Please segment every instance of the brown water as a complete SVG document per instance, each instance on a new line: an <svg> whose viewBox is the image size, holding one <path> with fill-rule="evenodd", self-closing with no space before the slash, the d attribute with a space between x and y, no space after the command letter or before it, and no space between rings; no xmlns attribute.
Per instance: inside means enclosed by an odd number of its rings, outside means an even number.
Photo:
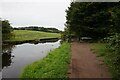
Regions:
<svg viewBox="0 0 120 80"><path fill-rule="evenodd" d="M19 78L22 70L23 70L25 66L34 62L43 58L44 57L52 50L59 47L60 45L60 41L56 41L58 42L53 42L41 43L35 44L27 43L15 45L7 45L3 47L2 60L2 77L5 78Z"/></svg>

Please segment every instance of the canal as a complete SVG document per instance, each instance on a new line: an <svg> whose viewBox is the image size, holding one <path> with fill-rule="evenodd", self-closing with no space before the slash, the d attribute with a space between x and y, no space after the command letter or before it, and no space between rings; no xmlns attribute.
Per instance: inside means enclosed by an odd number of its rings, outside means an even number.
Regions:
<svg viewBox="0 0 120 80"><path fill-rule="evenodd" d="M32 43L25 43L13 45L4 45L2 51L2 77L5 78L19 78L21 73L23 70L25 66L43 58L52 50L54 50L54 49L59 47L60 45L60 40L56 40L58 41L51 42L37 43L38 44L34 43L36 44Z"/></svg>

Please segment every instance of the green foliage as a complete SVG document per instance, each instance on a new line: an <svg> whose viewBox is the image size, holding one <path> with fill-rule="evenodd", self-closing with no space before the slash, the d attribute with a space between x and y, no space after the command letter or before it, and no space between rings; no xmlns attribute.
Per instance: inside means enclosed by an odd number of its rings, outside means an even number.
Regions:
<svg viewBox="0 0 120 80"><path fill-rule="evenodd" d="M10 41L19 41L30 40L34 40L48 38L59 38L60 36L60 34L58 33L51 33L38 31L24 30L14 30L12 33L15 35L11 37L13 38L10 39Z"/></svg>
<svg viewBox="0 0 120 80"><path fill-rule="evenodd" d="M99 1L99 3L91 2L85 3L73 2L68 9L69 10L66 10L67 13L66 20L67 18L66 27L67 28L71 31L76 33L75 34L79 37L83 37L85 36L92 37L94 39L100 39L110 35L110 33L117 32L119 27L118 25L120 21L119 17L120 15L120 2L116 3L112 2L114 3L106 2L108 3L104 2L100 3Z"/></svg>
<svg viewBox="0 0 120 80"><path fill-rule="evenodd" d="M3 20L2 23L2 38L3 42L5 40L11 39L9 38L12 36L11 31L12 33L12 28L8 20Z"/></svg>
<svg viewBox="0 0 120 80"><path fill-rule="evenodd" d="M108 11L110 12L112 17L112 22L115 24L111 25L111 33L120 33L120 25L119 27L120 23L120 5L118 5L114 7L110 10L112 11ZM120 2L119 1L119 3L120 3Z"/></svg>
<svg viewBox="0 0 120 80"><path fill-rule="evenodd" d="M93 48L95 52L99 54L99 56L100 56L104 57L104 61L108 66L113 75L113 77L115 80L119 80L120 74L120 33L119 35L118 33L114 35L109 37L106 39L104 40L107 40L107 43L102 44L102 43L93 44L92 50Z"/></svg>
<svg viewBox="0 0 120 80"><path fill-rule="evenodd" d="M67 78L68 65L70 61L70 44L65 42L66 43L64 43L58 48L50 52L46 57L41 60L38 61L31 64L26 67L25 66L24 72L23 72L21 77L24 78Z"/></svg>
<svg viewBox="0 0 120 80"><path fill-rule="evenodd" d="M61 32L61 39L64 41L68 41L69 43L71 36L70 32L71 31L67 30L67 27L64 32Z"/></svg>
<svg viewBox="0 0 120 80"><path fill-rule="evenodd" d="M110 67L111 67L114 72L115 70L114 75L115 73L114 77L117 79L119 79L120 75L120 34L116 33L118 34L113 35L115 36L109 36L111 37L107 38L108 42L108 46L107 44L108 48L107 46L108 50L112 53L108 54L108 55L109 59L110 57L109 62L111 62Z"/></svg>
<svg viewBox="0 0 120 80"><path fill-rule="evenodd" d="M66 32L62 32L61 34L61 38L64 42L65 40L66 42L67 36Z"/></svg>

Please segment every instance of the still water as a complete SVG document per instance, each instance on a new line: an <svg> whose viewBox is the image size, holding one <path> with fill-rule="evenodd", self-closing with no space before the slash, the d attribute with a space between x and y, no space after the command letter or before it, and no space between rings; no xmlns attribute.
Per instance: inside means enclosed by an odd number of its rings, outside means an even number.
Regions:
<svg viewBox="0 0 120 80"><path fill-rule="evenodd" d="M52 50L59 47L60 45L60 40L59 40L55 42L52 42L40 43L36 44L26 43L15 45L7 45L3 47L2 60L2 77L5 78L19 78L21 73L25 66L34 62L43 58L44 57Z"/></svg>

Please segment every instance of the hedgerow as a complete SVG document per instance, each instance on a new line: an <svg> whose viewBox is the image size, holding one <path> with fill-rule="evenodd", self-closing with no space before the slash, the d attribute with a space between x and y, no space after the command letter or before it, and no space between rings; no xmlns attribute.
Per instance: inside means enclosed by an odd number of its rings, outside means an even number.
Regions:
<svg viewBox="0 0 120 80"><path fill-rule="evenodd" d="M113 74L113 77L117 80L119 80L120 74L120 33L119 35L118 33L114 35L107 38L107 44L108 42L107 48L109 51L109 53L107 54L109 66L110 67Z"/></svg>

